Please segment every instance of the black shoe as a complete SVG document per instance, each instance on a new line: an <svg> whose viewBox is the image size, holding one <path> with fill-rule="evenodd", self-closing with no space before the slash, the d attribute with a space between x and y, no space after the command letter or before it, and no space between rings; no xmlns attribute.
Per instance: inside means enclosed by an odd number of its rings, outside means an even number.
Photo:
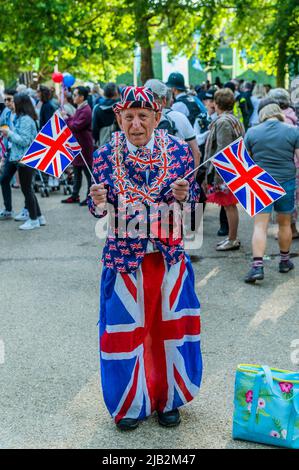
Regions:
<svg viewBox="0 0 299 470"><path fill-rule="evenodd" d="M279 264L279 272L282 273L286 273L293 269L294 269L294 264L289 260L285 261L281 261Z"/></svg>
<svg viewBox="0 0 299 470"><path fill-rule="evenodd" d="M116 424L117 428L124 431L128 431L133 430L137 428L139 424L139 422L137 419L125 418L123 419L122 419L117 423Z"/></svg>
<svg viewBox="0 0 299 470"><path fill-rule="evenodd" d="M190 255L190 258L191 262L199 262L201 259L201 257L197 255Z"/></svg>
<svg viewBox="0 0 299 470"><path fill-rule="evenodd" d="M227 236L229 232L229 229L227 225L221 225L217 233L218 236Z"/></svg>
<svg viewBox="0 0 299 470"><path fill-rule="evenodd" d="M264 270L262 266L260 267L252 267L244 279L245 283L255 283L256 280L263 280L264 278Z"/></svg>
<svg viewBox="0 0 299 470"><path fill-rule="evenodd" d="M71 196L66 199L62 200L61 199L61 203L71 204L72 203L78 203L80 202L80 198L79 197L75 198L74 198Z"/></svg>
<svg viewBox="0 0 299 470"><path fill-rule="evenodd" d="M178 409L177 409L164 413L158 412L158 421L160 425L167 427L173 427L179 425L181 421L180 414Z"/></svg>
<svg viewBox="0 0 299 470"><path fill-rule="evenodd" d="M86 199L79 203L79 206L83 207L81 206L87 206L88 204L87 203L87 199Z"/></svg>

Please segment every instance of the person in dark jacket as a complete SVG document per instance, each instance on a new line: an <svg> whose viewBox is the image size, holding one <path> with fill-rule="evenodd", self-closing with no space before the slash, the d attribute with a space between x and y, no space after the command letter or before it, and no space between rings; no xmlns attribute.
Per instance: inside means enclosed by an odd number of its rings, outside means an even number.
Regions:
<svg viewBox="0 0 299 470"><path fill-rule="evenodd" d="M243 124L246 132L249 127L250 122L250 118L253 112L253 105L251 100L252 90L252 86L250 82L245 82L241 89L239 96L237 98L242 115L243 119Z"/></svg>
<svg viewBox="0 0 299 470"><path fill-rule="evenodd" d="M193 96L187 95L187 89L185 85L184 76L181 74L176 72L169 75L168 80L166 84L172 91L174 102L171 109L182 113L186 115L190 122L192 126L194 126L196 119L201 112L201 110Z"/></svg>
<svg viewBox="0 0 299 470"><path fill-rule="evenodd" d="M82 170L87 178L87 196L88 196L91 183L91 174L93 154L93 142L91 125L92 123L92 111L87 101L88 95L87 87L79 86L73 91L73 99L74 103L77 107L76 113L72 117L67 117L66 113L62 112L68 126L82 148L82 154L85 160L79 155L76 158L73 163L74 173L74 182L72 195L66 199L62 200L61 203L79 203L81 207L87 205L86 198L80 204L80 200L79 194L82 183Z"/></svg>
<svg viewBox="0 0 299 470"><path fill-rule="evenodd" d="M101 146L110 141L112 132L120 129L116 123L115 114L113 109L113 105L118 102L120 98L118 86L115 83L111 82L105 85L104 90L104 94L105 100L101 103L96 105L93 112L93 136L95 143Z"/></svg>
<svg viewBox="0 0 299 470"><path fill-rule="evenodd" d="M40 85L37 91L37 95L39 100L42 104L41 109L40 107L39 121L39 125L41 129L48 121L51 118L55 111L55 109L51 101L51 91L48 87L41 85Z"/></svg>

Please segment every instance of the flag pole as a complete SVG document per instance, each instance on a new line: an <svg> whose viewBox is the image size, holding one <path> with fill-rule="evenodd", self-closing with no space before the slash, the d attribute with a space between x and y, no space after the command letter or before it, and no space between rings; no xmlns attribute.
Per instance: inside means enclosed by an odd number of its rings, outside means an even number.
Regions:
<svg viewBox="0 0 299 470"><path fill-rule="evenodd" d="M95 185L96 183L97 185L97 183L90 169L90 168L87 163L81 151L80 154L80 155L83 160L86 167Z"/></svg>
<svg viewBox="0 0 299 470"><path fill-rule="evenodd" d="M213 155L213 156L208 159L192 170L186 175L182 178L180 178L180 181L185 180L192 174L196 171L201 167L205 165L211 160L215 157L216 154ZM164 194L166 195L173 189L171 188Z"/></svg>

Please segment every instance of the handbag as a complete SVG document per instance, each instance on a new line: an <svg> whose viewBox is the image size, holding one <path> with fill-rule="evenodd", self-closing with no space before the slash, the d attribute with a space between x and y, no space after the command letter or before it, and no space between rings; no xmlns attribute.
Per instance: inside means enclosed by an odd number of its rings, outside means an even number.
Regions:
<svg viewBox="0 0 299 470"><path fill-rule="evenodd" d="M235 385L233 427L233 438L238 439L294 449L299 449L299 372L294 372L271 368L265 365L241 364L237 367Z"/></svg>

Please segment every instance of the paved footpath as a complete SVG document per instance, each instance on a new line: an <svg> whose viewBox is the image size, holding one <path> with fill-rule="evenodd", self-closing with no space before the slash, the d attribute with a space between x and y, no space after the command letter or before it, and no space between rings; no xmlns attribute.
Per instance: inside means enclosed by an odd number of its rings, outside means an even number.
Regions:
<svg viewBox="0 0 299 470"><path fill-rule="evenodd" d="M0 448L91 448L106 449L155 448L248 448L263 447L250 443L234 442L231 438L234 378L237 363L265 363L277 367L294 369L291 359L291 342L299 337L298 306L299 294L298 283L299 261L294 257L296 270L286 275L277 273L278 253L274 224L270 228L268 254L270 258L266 263L266 278L262 285L248 286L241 281L248 268L250 257L250 241L252 222L246 214L241 213L240 236L243 245L239 252L221 253L215 252L218 208L209 206L205 214L203 247L196 253L202 258L194 264L196 275L196 288L202 304L202 347L204 362L204 371L201 392L193 402L182 409L182 423L179 428L171 430L159 427L154 416L143 422L134 433L122 433L116 429L104 405L99 388L98 359L98 285L100 274L99 254L102 245L94 234L95 221L84 207L61 205L62 194L56 193L48 199L39 199L48 222L47 226L31 232L20 232L17 221L0 222L0 313L1 317L0 337L5 347L5 363L0 365L1 394L0 405ZM23 199L19 190L13 190L15 210L21 209ZM295 241L292 250L296 256L299 251L299 241Z"/></svg>

